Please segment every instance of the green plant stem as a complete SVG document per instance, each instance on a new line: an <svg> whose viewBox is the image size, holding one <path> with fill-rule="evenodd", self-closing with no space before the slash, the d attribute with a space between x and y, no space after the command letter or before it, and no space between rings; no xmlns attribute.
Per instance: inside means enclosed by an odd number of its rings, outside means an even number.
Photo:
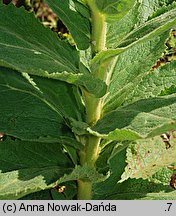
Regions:
<svg viewBox="0 0 176 216"><path fill-rule="evenodd" d="M106 26L105 18L104 14L101 14L96 5L95 0L87 0L87 3L90 8L91 12L91 18L92 30L91 34L92 48L92 54L95 55L97 53L102 51L106 49Z"/></svg>
<svg viewBox="0 0 176 216"><path fill-rule="evenodd" d="M100 137L99 139L98 137L91 135L87 135L84 140L85 149L81 152L80 153L80 162L82 166L86 165L87 166L93 168L95 167L95 163L97 159L99 152ZM87 122L88 122L92 125L96 123L100 116L101 106L96 103L100 103L101 100L93 97L93 102L91 107L91 100L87 100L86 105L86 109L90 109L87 116ZM88 200L92 198L92 182L87 179L82 179L78 181L78 199L84 200ZM95 99L97 100L94 101L94 98ZM90 97L85 97L88 98ZM92 113L91 111L92 109Z"/></svg>
<svg viewBox="0 0 176 216"><path fill-rule="evenodd" d="M97 53L102 51L106 49L106 24L104 15L100 13L97 7L96 8L95 0L87 0L87 3L90 8L91 12L92 36L91 41L92 39L92 56L93 56ZM100 138L97 137L92 135L86 135L86 137L84 140L84 144L85 148L84 149L80 154L80 162L83 167L85 165L92 168L95 168L95 164L99 153L99 150ZM85 104L86 110L86 122L91 126L95 125L98 120L100 119L102 108L102 98L97 98L93 95L84 90L83 91L83 96ZM92 182L87 179L81 179L79 180L78 181L78 199L91 199L92 197ZM94 75L98 78L103 79L104 75L98 73L98 70Z"/></svg>
<svg viewBox="0 0 176 216"><path fill-rule="evenodd" d="M84 149L85 154L82 155L81 161L81 165L85 165L89 167L94 168L95 167L95 163L97 159L99 151L99 148L100 138L90 135L88 137L87 143L85 146L85 151ZM81 200L90 200L92 197L92 183L90 180L86 179L81 179L79 180L78 181L78 199Z"/></svg>
<svg viewBox="0 0 176 216"><path fill-rule="evenodd" d="M93 95L89 93L84 91L83 94L85 95L83 95L86 108L86 119L87 125L88 123L91 127L92 126L97 122L101 115L102 101L102 99L98 98L97 98Z"/></svg>
<svg viewBox="0 0 176 216"><path fill-rule="evenodd" d="M92 185L90 181L84 180L78 180L78 200L90 200L92 197Z"/></svg>

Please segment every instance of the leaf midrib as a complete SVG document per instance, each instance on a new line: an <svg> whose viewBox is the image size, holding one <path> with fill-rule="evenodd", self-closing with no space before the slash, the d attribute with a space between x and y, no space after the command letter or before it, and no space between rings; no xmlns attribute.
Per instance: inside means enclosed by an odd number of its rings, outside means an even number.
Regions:
<svg viewBox="0 0 176 216"><path fill-rule="evenodd" d="M8 33L8 35L12 35L14 36L21 41L25 43L31 45L29 46L34 48L34 50L32 49L26 48L26 47L10 45L11 44L0 43L1 44L5 46L12 47L20 49L24 49L29 50L32 52L34 52L36 48L36 51L40 51L41 53L42 54L48 58L50 58L52 60L65 67L67 65L72 65L72 66L76 72L77 70L77 69L74 64L62 55L62 59L61 59L62 61L60 62L57 60L59 56L58 54L53 51L54 50L48 48L41 43L40 42L40 47L39 47L33 43L29 42L21 37L21 36L13 32L11 32L5 28L4 29L1 25L0 28L1 29L3 29L5 33ZM61 46L60 45L59 42L57 45ZM55 57L57 58L53 58L53 54ZM54 34L53 32L50 33ZM62 63L63 62L65 63Z"/></svg>

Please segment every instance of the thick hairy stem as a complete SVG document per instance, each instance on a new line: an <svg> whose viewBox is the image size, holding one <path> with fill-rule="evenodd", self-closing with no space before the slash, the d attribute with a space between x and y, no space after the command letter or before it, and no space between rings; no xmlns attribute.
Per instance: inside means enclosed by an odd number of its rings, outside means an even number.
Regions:
<svg viewBox="0 0 176 216"><path fill-rule="evenodd" d="M92 54L95 55L97 53L102 51L106 49L106 25L107 27L105 20L105 16L102 14L100 12L97 7L95 3L95 0L87 0L87 4L89 5L91 12L91 18L92 30L91 34L92 48Z"/></svg>
<svg viewBox="0 0 176 216"><path fill-rule="evenodd" d="M91 34L92 38L91 37L92 45L92 56L93 56L97 53L102 51L106 49L106 24L104 15L100 13L96 6L95 1L96 0L87 0L87 3L90 8L91 12L91 16L92 32ZM100 138L96 137L92 135L87 135L85 138L84 146L85 146L84 150L80 153L80 162L83 167L85 165L94 168L99 152L99 150ZM83 96L85 104L86 110L86 122L91 126L93 126L100 119L102 107L102 98L97 98L93 95L85 91L83 91ZM91 199L92 197L92 182L87 179L81 179L79 180L78 181L78 199ZM95 77L102 79L102 74L100 74L96 73Z"/></svg>
<svg viewBox="0 0 176 216"><path fill-rule="evenodd" d="M99 148L100 138L97 137L92 135L87 135L85 138L85 144L84 142L85 147L83 151L81 152L80 153L80 161L81 165L85 165L89 167L94 168L95 167L95 163L97 159L99 151ZM85 103L86 104L87 116L87 123L89 123L91 125L95 124L98 119L100 118L101 108L101 99L93 98L95 97L92 98L85 95L85 98L88 99ZM92 182L86 179L82 179L78 181L78 199L85 200L89 199L88 200L92 198Z"/></svg>

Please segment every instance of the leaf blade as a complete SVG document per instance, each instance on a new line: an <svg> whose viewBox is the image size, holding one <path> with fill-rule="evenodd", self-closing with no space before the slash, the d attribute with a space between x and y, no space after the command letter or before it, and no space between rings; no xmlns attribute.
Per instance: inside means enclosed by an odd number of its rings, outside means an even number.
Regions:
<svg viewBox="0 0 176 216"><path fill-rule="evenodd" d="M145 179L149 178L162 168L168 167L172 164L176 163L175 155L176 153L176 143L173 137L171 137L169 142L171 146L171 147L167 149L166 146L161 137L155 137L152 139L147 139L143 141L139 141L130 145L127 150L127 159L126 161L128 164L125 169L125 172L122 174L120 182L122 182L128 179L129 178L133 178L137 179L140 178Z"/></svg>
<svg viewBox="0 0 176 216"><path fill-rule="evenodd" d="M46 28L36 19L32 13L28 13L22 8L17 9L11 4L7 6L0 3L0 65L14 69L22 73L27 73L33 75L41 76L49 78L56 79L70 83L85 88L93 94L97 95L98 98L104 95L106 90L106 85L102 81L98 79L94 79L89 73L85 74L80 68L80 61L79 57L78 52L75 48L70 46L65 42L60 40L55 33ZM18 24L18 26L14 25L14 19ZM9 13L12 16L8 16Z"/></svg>
<svg viewBox="0 0 176 216"><path fill-rule="evenodd" d="M104 103L103 112L106 113L120 106L125 101L128 94L136 88L136 86L141 79L152 67L155 63L161 56L165 48L165 42L169 34L169 30L165 30L165 26L163 31L160 35L160 30L155 36L155 33L150 35L145 38L145 37L134 44L118 55L115 66L112 73L111 82L108 89L109 94Z"/></svg>
<svg viewBox="0 0 176 216"><path fill-rule="evenodd" d="M72 136L67 127L64 120L62 115L59 109L48 102L43 96L41 92L32 85L19 73L10 69L0 67L0 93L1 102L0 111L0 131L6 134L14 136L23 139L36 139L40 137L48 136L58 138L61 136ZM33 108L31 111L31 106Z"/></svg>
<svg viewBox="0 0 176 216"><path fill-rule="evenodd" d="M63 152L61 146L56 143L48 143L26 142L17 140L13 141L8 138L5 141L1 142L0 151L1 158L0 173L0 199L17 199L26 195L34 192L51 188L51 183L55 182L58 178L71 171L72 169L72 165L66 156ZM10 186L13 185L13 187Z"/></svg>
<svg viewBox="0 0 176 216"><path fill-rule="evenodd" d="M142 138L153 137L155 136L171 130L174 130L176 123L175 109L176 109L176 96L166 96L162 97L141 100L127 106L123 106L111 112L98 121L96 125L92 128L87 130L91 133L97 136L112 140L121 140L119 141L128 140L134 140ZM112 121L112 119L116 119L116 121ZM124 136L120 135L124 133Z"/></svg>
<svg viewBox="0 0 176 216"><path fill-rule="evenodd" d="M159 1L155 0L153 1L144 0L140 1L136 1L135 5L131 9L122 19L117 22L108 24L107 39L107 47L110 48L116 48L121 42L125 38L134 30L134 33L138 28L140 29L142 25L147 25L147 21L151 19L151 24L153 21L152 22L153 16L152 18L153 14L164 7L165 7L163 13L169 11L170 10L175 7L174 1ZM167 8L170 8L170 4L172 4L173 2L173 6L172 8L167 10ZM161 20L158 20L158 24L163 21L162 20L162 16L161 15ZM156 17L161 14L160 12ZM137 37L138 39L138 35L136 33ZM157 23L156 26L157 28Z"/></svg>
<svg viewBox="0 0 176 216"><path fill-rule="evenodd" d="M134 0L130 1L124 0L121 1L117 0L97 0L95 1L97 6L97 7L101 13L105 15L108 22L116 22L122 18L130 9L133 5L135 1Z"/></svg>
<svg viewBox="0 0 176 216"><path fill-rule="evenodd" d="M17 9L11 4L7 6L0 3L0 18L1 22L0 29L1 29L0 34L1 38L0 42L1 54L1 62L9 64L13 67L15 67L23 72L29 72L30 70L37 73L37 70L45 71L45 70L51 73L57 70L58 72L67 71L71 71L76 72L78 69L79 59L77 51L75 50L64 42L58 39L55 33L46 28L36 19L32 13L28 13L22 8ZM19 24L18 26L14 25L13 18L15 18L17 23ZM11 17L7 16L11 13ZM52 68L48 66L52 64Z"/></svg>
<svg viewBox="0 0 176 216"><path fill-rule="evenodd" d="M67 0L58 0L60 1L54 0L46 0L46 1L52 9L59 17L67 27L71 33L77 45L80 50L84 50L88 48L90 45L90 25L89 20L84 17L78 13L76 11L76 7L74 1L71 2ZM77 25L79 22L79 26Z"/></svg>
<svg viewBox="0 0 176 216"><path fill-rule="evenodd" d="M171 86L175 86L176 80L176 76L175 78L176 72L176 61L172 61L174 62L169 63L154 70L148 73L141 81L135 89L133 93L130 95L129 96L126 102L126 103L130 103L141 99L146 98L158 96L166 89L170 88Z"/></svg>

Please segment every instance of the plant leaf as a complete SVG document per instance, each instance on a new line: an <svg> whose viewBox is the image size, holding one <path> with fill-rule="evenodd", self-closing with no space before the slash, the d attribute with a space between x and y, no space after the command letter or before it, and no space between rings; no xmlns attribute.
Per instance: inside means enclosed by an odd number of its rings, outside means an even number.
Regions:
<svg viewBox="0 0 176 216"><path fill-rule="evenodd" d="M106 179L106 180L99 183L95 183L93 189L93 199L98 200L98 199L111 200L127 200L144 199L148 200L153 199L175 199L176 195L174 190L169 187L170 180L169 177L171 176L167 176L167 184L163 185L163 182L156 182L156 179L151 179L151 183L149 180L137 179L129 179L121 183L118 182L120 179L126 165L126 148L128 148L129 144L128 142L123 144L116 145L108 161L108 164L110 168L109 174L109 178ZM164 178L162 177L152 177L155 178ZM111 144L107 145L110 146Z"/></svg>
<svg viewBox="0 0 176 216"><path fill-rule="evenodd" d="M42 25L35 17L33 13L26 12L23 8L16 8L11 4L7 5L0 4L0 39L0 54L1 64L8 65L14 68L23 72L29 72L39 74L45 71L49 73L56 72L60 72L67 71L75 73L78 71L79 61L78 52L63 41L59 40L56 34L51 31ZM16 22L19 25L15 25ZM11 14L11 16L8 15Z"/></svg>
<svg viewBox="0 0 176 216"><path fill-rule="evenodd" d="M107 17L107 21L117 21L123 17L130 9L133 5L135 1L135 0L128 1L128 0L96 0L96 4L100 12L106 15Z"/></svg>
<svg viewBox="0 0 176 216"><path fill-rule="evenodd" d="M34 16L34 14L26 12L23 8L16 9L12 4L7 6L0 3L0 65L2 66L9 67L15 69L20 72L24 72L29 74L51 78L61 80L75 85L84 87L93 94L97 95L98 98L104 95L106 91L106 85L102 81L91 76L91 74L85 74L79 71L79 65L80 65L78 52L75 49L59 39L56 34L45 28ZM14 19L18 26L14 25Z"/></svg>
<svg viewBox="0 0 176 216"><path fill-rule="evenodd" d="M106 146L102 148L96 162L96 167L99 172L104 174L108 174L106 173L108 172L110 168L109 163L109 159L111 156L113 151L116 146L116 142L108 144Z"/></svg>
<svg viewBox="0 0 176 216"><path fill-rule="evenodd" d="M23 197L18 199L19 200L52 200L52 198L50 190L43 190L41 191L32 193L27 195Z"/></svg>
<svg viewBox="0 0 176 216"><path fill-rule="evenodd" d="M143 26L143 33L141 30L141 33L146 34L147 30L149 30L150 29L144 26L148 26L147 22L149 18L152 19L152 15L159 9L159 11L162 7L166 7L166 8L163 12L163 13L169 11L167 9L174 0L172 1L161 1L155 0L151 1L145 0L141 0L143 1L136 1L136 3L131 9L122 19L117 22L112 23L108 23L107 36L107 47L112 48L116 48L120 44L122 39L128 37L129 34L134 31L135 32L141 29L141 26ZM166 17L164 15L154 21L152 21L148 22L151 29L150 30L155 27L155 28L159 27L160 23L162 23L162 18ZM160 13L154 16L155 17L156 17L162 13ZM174 3L172 8L170 9L175 8ZM157 24L156 22L158 22L158 26ZM138 35L137 38L139 38Z"/></svg>
<svg viewBox="0 0 176 216"><path fill-rule="evenodd" d="M107 87L104 81L101 80L94 77L90 74L86 74L80 73L76 74L65 72L61 72L63 73L54 73L50 74L46 73L45 74L44 76L50 78L58 80L65 81L68 83L73 84L79 86L85 87L90 93L95 94L96 97L101 97L105 95L107 88Z"/></svg>
<svg viewBox="0 0 176 216"><path fill-rule="evenodd" d="M79 13L84 17L88 19L90 19L91 15L90 9L88 7L84 1L84 0L83 1L79 0L73 0L74 4L74 6L77 12ZM71 1L70 2L71 4Z"/></svg>
<svg viewBox="0 0 176 216"><path fill-rule="evenodd" d="M55 12L67 27L69 30L78 47L80 50L84 50L88 48L90 45L90 25L89 20L76 11L77 8L74 1L66 0L45 0L49 5L51 9ZM86 7L84 7L84 13L86 10L86 14L87 12Z"/></svg>
<svg viewBox="0 0 176 216"><path fill-rule="evenodd" d="M132 94L130 94L126 102L126 103L130 103L136 101L140 99L158 96L159 95L166 89L170 88L172 86L176 86L176 61L174 61L172 62L167 64L149 72L146 76L142 78L142 80L137 86Z"/></svg>
<svg viewBox="0 0 176 216"><path fill-rule="evenodd" d="M141 100L129 105L121 107L111 112L98 121L96 125L92 129L88 128L89 132L97 136L102 137L106 139L123 141L124 140L133 140L142 138L153 137L155 136L171 130L174 130L176 126L176 96L165 96L161 97Z"/></svg>
<svg viewBox="0 0 176 216"><path fill-rule="evenodd" d="M123 52L119 54L116 60L116 64L113 70L110 84L108 90L108 97L106 97L105 102L103 109L103 115L108 112L118 107L123 104L129 94L135 89L137 85L141 80L141 79L152 67L161 56L165 48L165 41L169 35L169 31L165 30L166 26L163 26L163 30L159 29L159 32L152 33L152 34L145 38L145 37L132 45Z"/></svg>
<svg viewBox="0 0 176 216"><path fill-rule="evenodd" d="M66 83L58 80L50 79L36 76L32 75L30 76L27 74L23 74L23 75L28 81L34 85L41 91L44 98L57 109L59 110L62 115L66 118L73 118L79 120L84 120L84 107L82 103L76 99L80 97L80 95L75 86Z"/></svg>
<svg viewBox="0 0 176 216"><path fill-rule="evenodd" d="M60 177L67 173L71 172L72 168L72 164L64 154L63 151L58 143L42 143L22 141L17 140L13 141L8 138L5 141L1 142L0 149L0 171L1 169L0 178L0 199L17 199L26 195L34 192L51 188L50 184L56 181Z"/></svg>
<svg viewBox="0 0 176 216"><path fill-rule="evenodd" d="M115 188L116 188L117 182L121 179L121 175L122 175L127 164L125 160L126 160L126 149L128 145L128 143L122 143L115 145L112 143L107 146L114 146L114 148L110 155L108 155L108 161L107 159L105 164L102 157L100 159L104 164L108 165L109 169L109 170L106 174L106 178L102 181L93 185L93 193L95 197L98 196L105 197L109 194L113 193Z"/></svg>
<svg viewBox="0 0 176 216"><path fill-rule="evenodd" d="M169 144L170 142L171 147L167 149L166 146L161 137L155 137L152 139L147 139L142 141L138 141L135 143L130 144L128 148L127 149L127 158L126 162L128 163L127 167L126 167L121 179L120 182L122 182L128 179L129 178L141 178L146 179L150 177L162 168L166 167L172 164L172 163L176 163L176 141L173 137L171 138Z"/></svg>
<svg viewBox="0 0 176 216"><path fill-rule="evenodd" d="M81 166L77 165L70 174L66 174L57 181L56 184L60 184L65 182L70 181L82 179L88 179L93 183L99 182L105 179L107 177L97 172L95 168L92 168L85 165L86 166Z"/></svg>
<svg viewBox="0 0 176 216"><path fill-rule="evenodd" d="M63 145L64 147L64 148L68 154L72 161L75 166L78 162L77 150L74 145L72 146L67 145ZM83 148L83 145L82 146Z"/></svg>
<svg viewBox="0 0 176 216"><path fill-rule="evenodd" d="M92 198L95 199L115 200L175 200L176 198L176 191L170 188L172 187L161 185L163 184L158 184L141 179L130 179L126 181L115 185L112 192L107 194L97 194Z"/></svg>
<svg viewBox="0 0 176 216"><path fill-rule="evenodd" d="M176 12L176 7L175 5L175 9L169 11L165 13L160 16L159 16L154 19L148 21L141 25L137 28L136 28L124 37L122 41L120 41L118 47L122 47L126 46L147 35L153 33L151 32L158 30L156 29L160 29L160 27L169 25L171 22L171 25L176 26L176 20L175 16Z"/></svg>
<svg viewBox="0 0 176 216"><path fill-rule="evenodd" d="M37 139L40 137L44 137L46 136L56 138L63 136L73 137L73 136L66 125L64 120L62 114L58 108L54 106L46 100L43 96L42 92L34 86L25 78L19 73L10 69L1 67L0 70L0 98L1 102L0 111L0 131L6 134L17 137L23 139ZM64 90L65 86L63 85L59 85L59 81L57 86Z"/></svg>

